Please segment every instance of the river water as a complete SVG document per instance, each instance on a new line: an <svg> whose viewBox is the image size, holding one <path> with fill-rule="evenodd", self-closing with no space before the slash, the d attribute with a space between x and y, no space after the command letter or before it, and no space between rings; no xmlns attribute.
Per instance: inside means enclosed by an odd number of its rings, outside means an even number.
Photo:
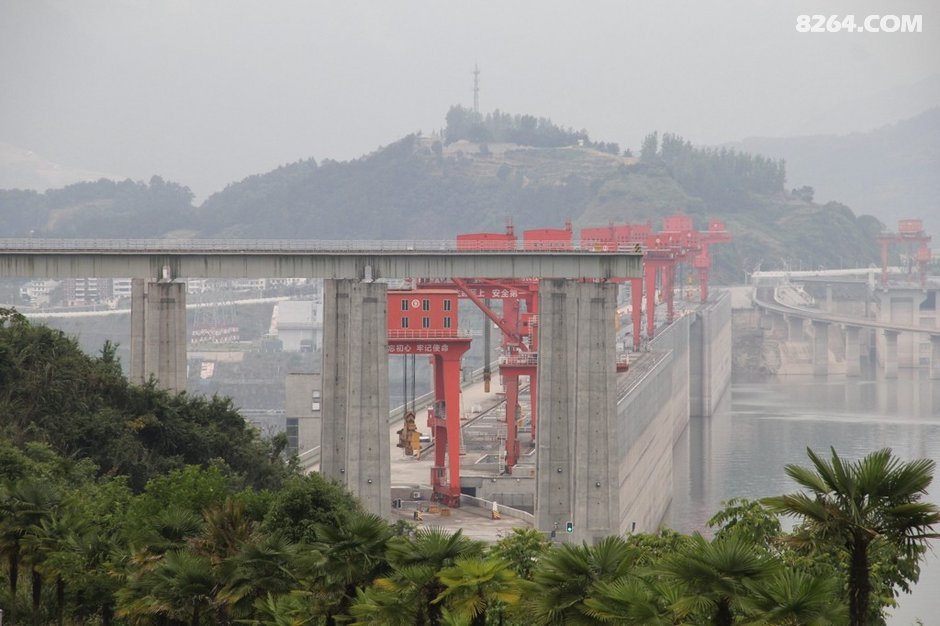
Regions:
<svg viewBox="0 0 940 626"><path fill-rule="evenodd" d="M748 382L734 382L715 415L709 418L694 418L675 448L675 495L665 523L680 531L706 530L706 522L721 506L721 502L736 496L753 499L795 491L796 486L783 470L786 464L812 465L806 454L807 446L822 456L828 456L830 445L843 457L855 459L887 446L901 459L928 458L940 462L940 381L929 381L926 370L901 370L897 380L886 380L870 371L859 378L777 377ZM919 582L911 595L901 597L900 604L889 620L889 626L910 626L919 617L925 625L940 623L940 542L935 542L934 553L929 553ZM940 471L936 472L928 499L940 504Z"/></svg>

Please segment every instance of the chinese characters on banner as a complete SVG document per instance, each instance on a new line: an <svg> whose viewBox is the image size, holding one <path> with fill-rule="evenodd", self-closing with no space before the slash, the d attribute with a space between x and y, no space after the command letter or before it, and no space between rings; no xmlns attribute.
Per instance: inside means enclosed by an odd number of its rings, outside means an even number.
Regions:
<svg viewBox="0 0 940 626"><path fill-rule="evenodd" d="M395 354L426 353L428 354L449 352L449 344L418 344L414 346L407 344L390 344L388 346L388 354Z"/></svg>

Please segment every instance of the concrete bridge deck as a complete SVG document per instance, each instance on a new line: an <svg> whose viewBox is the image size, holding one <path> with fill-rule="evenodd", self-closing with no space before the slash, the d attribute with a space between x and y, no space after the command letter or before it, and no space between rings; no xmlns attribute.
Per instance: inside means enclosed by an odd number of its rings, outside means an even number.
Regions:
<svg viewBox="0 0 940 626"><path fill-rule="evenodd" d="M601 279L642 277L641 255L630 250L596 251L592 249L546 250L515 249L494 251L457 249L454 241L326 241L262 240L238 241L216 240L92 240L0 239L0 278L140 278L163 279L190 278L314 278L368 280L374 279L455 277Z"/></svg>

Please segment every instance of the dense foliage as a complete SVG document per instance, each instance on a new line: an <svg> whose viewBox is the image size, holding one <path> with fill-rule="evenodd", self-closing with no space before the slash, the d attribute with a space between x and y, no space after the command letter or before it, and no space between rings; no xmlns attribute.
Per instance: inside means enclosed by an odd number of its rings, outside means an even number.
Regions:
<svg viewBox="0 0 940 626"><path fill-rule="evenodd" d="M578 145L593 148L616 155L620 152L618 143L591 142L586 130L576 131L559 127L548 118L537 118L531 115L512 115L498 110L484 115L475 113L470 109L458 105L450 108L446 116L446 126L444 132L444 140L446 145L462 139L477 143L496 142L546 148Z"/></svg>
<svg viewBox="0 0 940 626"><path fill-rule="evenodd" d="M187 188L154 175L149 182L99 180L72 184L60 189L51 189L43 193L19 190L0 190L0 230L8 236L61 237L135 238L160 236L191 222L193 193Z"/></svg>
<svg viewBox="0 0 940 626"><path fill-rule="evenodd" d="M691 143L674 134L664 133L660 143L657 133L651 133L644 141L640 159L645 163L663 163L670 174L688 194L704 199L714 209L722 207L727 211L745 209L749 206L749 194L775 195L783 192L786 179L786 168L783 160L766 159L762 156L736 152L725 148L717 149L694 148Z"/></svg>
<svg viewBox="0 0 940 626"><path fill-rule="evenodd" d="M215 397L209 399L169 393L152 385L132 386L123 376L112 345L106 344L100 356L93 359L82 352L75 340L52 328L33 325L13 310L0 310L0 435L20 447L32 442L47 444L63 457L89 459L101 474L126 476L131 489L140 490L153 477L190 464L219 464L237 483L261 488L279 485L288 472L279 454L283 441L263 441L236 411L229 400Z"/></svg>

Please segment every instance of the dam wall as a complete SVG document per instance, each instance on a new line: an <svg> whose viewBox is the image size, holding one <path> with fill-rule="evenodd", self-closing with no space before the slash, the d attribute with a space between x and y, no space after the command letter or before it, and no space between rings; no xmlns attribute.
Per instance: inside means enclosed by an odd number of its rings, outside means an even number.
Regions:
<svg viewBox="0 0 940 626"><path fill-rule="evenodd" d="M729 385L732 365L732 329L731 296L723 291L715 300L702 307L695 313L690 326L689 364L690 370L690 415L698 417L711 417Z"/></svg>
<svg viewBox="0 0 940 626"><path fill-rule="evenodd" d="M662 331L650 344L650 353L643 358L649 360L646 371L638 372L618 401L617 410L618 473L620 509L619 533L642 532L656 532L671 501L673 489L673 449L675 442L688 425L690 413L690 338L691 316L684 316Z"/></svg>
<svg viewBox="0 0 940 626"><path fill-rule="evenodd" d="M715 299L689 315L685 315L663 330L650 344L650 364L631 381L619 398L617 407L620 460L619 466L620 532L655 532L662 523L673 494L673 447L688 426L691 416L711 417L730 386L732 342L731 297L726 293L719 293Z"/></svg>
<svg viewBox="0 0 940 626"><path fill-rule="evenodd" d="M629 371L616 376L616 403L613 407L595 406L610 390L609 354L599 349L610 339L589 331L601 325L588 322L607 316L609 301L596 287L568 286L555 292L542 294L542 332L566 333L573 346L551 343L565 349L552 362L540 363L540 413L535 480L520 480L520 476L481 480L480 491L497 496L515 492L517 501L528 488L535 487L535 520L539 531L564 530L570 521L574 532L556 532L556 541L593 542L612 534L656 531L663 521L673 495L673 451L676 443L688 426L691 415L710 416L729 388L731 373L731 304L729 295L720 293L707 305L681 317L663 329L631 363ZM581 367L590 370L588 387L559 395L579 377ZM554 373L551 385L546 374Z"/></svg>

